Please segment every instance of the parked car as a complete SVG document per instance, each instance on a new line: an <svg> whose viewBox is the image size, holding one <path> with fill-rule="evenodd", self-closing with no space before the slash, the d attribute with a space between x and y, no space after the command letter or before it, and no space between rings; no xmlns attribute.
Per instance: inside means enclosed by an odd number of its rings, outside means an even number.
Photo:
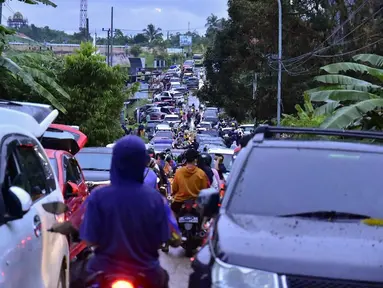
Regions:
<svg viewBox="0 0 383 288"><path fill-rule="evenodd" d="M6 101L2 100L0 106L0 185L1 192L0 203L0 233L1 237L0 254L1 287L69 287L69 248L67 238L62 235L46 231L59 221L63 221L65 217L56 217L46 212L42 207L45 203L57 201L65 202L61 190L44 149L38 139L42 137L45 131L58 115L58 111L47 105Z"/></svg>
<svg viewBox="0 0 383 288"><path fill-rule="evenodd" d="M69 218L71 214L76 212L80 207L89 194L87 185L81 169L74 155L78 153L83 148L87 142L87 136L78 130L66 125L55 124L51 124L44 134L41 142L44 148L52 148L50 149L45 149L52 167L54 170L63 194L65 202L69 209L65 216ZM87 247L86 243L75 241L70 243L70 260L72 260Z"/></svg>
<svg viewBox="0 0 383 288"><path fill-rule="evenodd" d="M204 216L214 218L207 244L198 252L192 265L194 271L190 277L189 287L254 287L254 282L263 287L354 287L358 288L383 287L381 227L374 227L375 219L383 219L380 166L383 155L383 148L380 144L357 143L355 139L382 142L383 132L281 127L260 126L255 131L255 136L238 155L234 163L222 202L218 190L201 190L198 201ZM310 141L300 138L306 134L311 135ZM321 140L331 135L332 140ZM336 141L337 137L343 140Z"/></svg>

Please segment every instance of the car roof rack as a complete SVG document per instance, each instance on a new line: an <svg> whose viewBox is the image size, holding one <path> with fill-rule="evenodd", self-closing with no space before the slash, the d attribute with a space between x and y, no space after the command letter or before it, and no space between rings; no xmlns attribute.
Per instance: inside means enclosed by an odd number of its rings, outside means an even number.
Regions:
<svg viewBox="0 0 383 288"><path fill-rule="evenodd" d="M269 139L273 137L273 135L280 134L293 134L297 135L302 134L324 136L332 136L352 138L369 139L376 139L383 140L383 133L376 131L370 131L348 130L328 129L314 128L280 127L265 125L255 128L253 142L261 142L265 139Z"/></svg>

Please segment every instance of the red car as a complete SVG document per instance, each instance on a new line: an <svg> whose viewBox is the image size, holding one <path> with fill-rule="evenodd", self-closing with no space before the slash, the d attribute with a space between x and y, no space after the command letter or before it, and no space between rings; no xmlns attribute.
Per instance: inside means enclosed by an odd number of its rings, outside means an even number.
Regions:
<svg viewBox="0 0 383 288"><path fill-rule="evenodd" d="M89 194L87 185L81 169L74 155L82 149L87 142L87 136L75 128L66 125L56 124L51 124L41 140L42 144L46 151L47 155L50 159L51 165L55 172L63 194L66 203L69 209L65 216L67 218L76 212ZM85 243L72 242L70 245L70 258L72 259L76 256L86 247Z"/></svg>

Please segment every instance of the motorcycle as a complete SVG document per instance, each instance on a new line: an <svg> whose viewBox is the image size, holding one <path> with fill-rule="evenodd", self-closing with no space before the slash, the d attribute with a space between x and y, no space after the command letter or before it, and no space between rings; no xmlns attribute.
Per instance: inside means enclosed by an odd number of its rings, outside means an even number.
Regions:
<svg viewBox="0 0 383 288"><path fill-rule="evenodd" d="M89 246L81 260L85 261L77 261L71 264L71 280L70 287L75 288L127 288L151 288L146 282L145 275L141 274L135 275L106 274L102 271L99 271L91 275L84 281L81 276L85 273L84 269L89 258L93 256L94 252L94 248ZM78 234L78 231L73 226L70 221L66 221L48 229L49 232L62 234L68 236ZM68 211L67 205L62 202L51 202L42 204L43 209L49 213L56 215L60 215ZM73 268L77 269L75 277L72 277ZM73 265L78 264L80 265Z"/></svg>
<svg viewBox="0 0 383 288"><path fill-rule="evenodd" d="M202 220L200 214L197 210L197 205L194 200L186 200L183 204L179 213L178 218L178 223L181 230L182 236L182 241L181 245L185 250L185 255L190 258L193 254L193 251L199 246L201 245L202 241L206 235L206 231L201 228Z"/></svg>
<svg viewBox="0 0 383 288"><path fill-rule="evenodd" d="M136 275L124 274L105 274L102 270L90 275L84 282L83 279L85 265L89 258L93 256L94 252L94 247L88 247L84 252L82 259L80 259L85 261L77 261L71 264L71 280L70 287L73 288L136 288L151 288L151 285L147 284L148 282L145 277L145 275L140 273ZM78 235L78 231L74 226L71 221L81 221L82 215L76 215L77 219L71 219L62 223L58 223L54 226L47 230L50 232L62 234L66 236L74 235ZM43 209L49 213L56 215L61 215L68 211L68 206L62 202L51 202L42 204ZM170 240L169 245L176 248L179 245L176 240ZM79 273L74 277L72 277L72 268L77 268Z"/></svg>

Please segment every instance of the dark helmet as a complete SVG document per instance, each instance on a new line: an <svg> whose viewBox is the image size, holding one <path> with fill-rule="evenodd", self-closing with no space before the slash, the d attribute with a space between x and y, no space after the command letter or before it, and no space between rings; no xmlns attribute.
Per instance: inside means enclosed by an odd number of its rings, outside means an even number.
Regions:
<svg viewBox="0 0 383 288"><path fill-rule="evenodd" d="M148 148L147 150L147 154L151 156L150 157L154 158L155 154L155 150L152 148Z"/></svg>
<svg viewBox="0 0 383 288"><path fill-rule="evenodd" d="M190 163L198 159L199 153L199 152L194 149L191 148L185 151L185 156L186 162Z"/></svg>
<svg viewBox="0 0 383 288"><path fill-rule="evenodd" d="M202 160L204 164L210 167L212 162L212 158L210 154L206 153L201 153L200 156L201 162Z"/></svg>

